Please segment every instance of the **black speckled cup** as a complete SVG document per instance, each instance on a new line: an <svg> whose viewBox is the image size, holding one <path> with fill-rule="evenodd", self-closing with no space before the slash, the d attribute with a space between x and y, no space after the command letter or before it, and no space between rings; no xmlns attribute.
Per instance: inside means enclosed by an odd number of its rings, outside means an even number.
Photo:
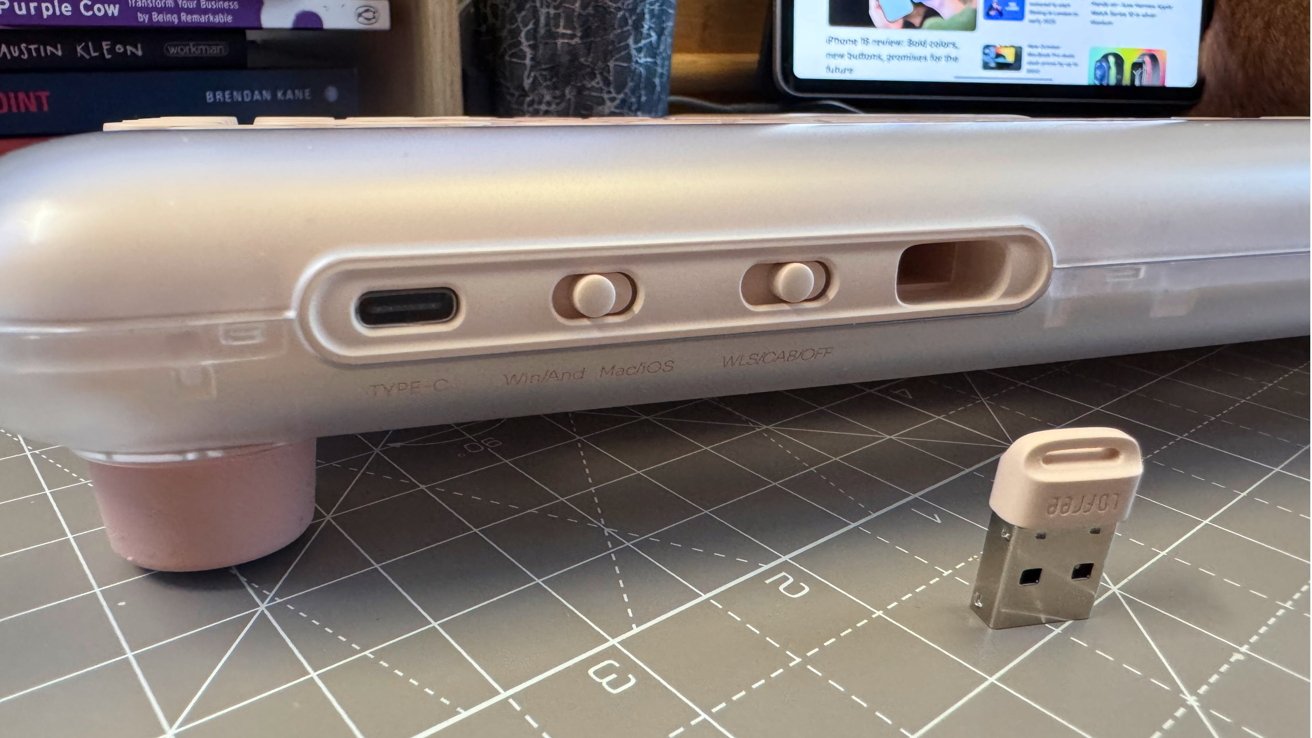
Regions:
<svg viewBox="0 0 1312 738"><path fill-rule="evenodd" d="M675 0L477 0L479 42L490 77L493 108L498 115L595 117L600 116L661 116L667 111L675 5Z"/></svg>

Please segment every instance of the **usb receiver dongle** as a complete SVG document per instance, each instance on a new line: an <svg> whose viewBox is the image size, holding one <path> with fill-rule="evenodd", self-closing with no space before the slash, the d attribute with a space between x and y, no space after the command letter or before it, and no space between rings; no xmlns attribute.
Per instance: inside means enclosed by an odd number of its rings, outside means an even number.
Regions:
<svg viewBox="0 0 1312 738"><path fill-rule="evenodd" d="M1075 428L1036 432L1018 439L1000 458L989 502L992 512L972 597L971 606L990 628L996 629L1088 618L1117 524L1127 517L1144 468L1137 441L1113 428Z"/></svg>

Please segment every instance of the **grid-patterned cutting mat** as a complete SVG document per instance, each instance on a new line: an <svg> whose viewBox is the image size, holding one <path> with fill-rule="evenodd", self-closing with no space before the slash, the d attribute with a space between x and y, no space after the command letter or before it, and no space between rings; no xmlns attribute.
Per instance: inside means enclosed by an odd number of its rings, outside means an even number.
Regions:
<svg viewBox="0 0 1312 738"><path fill-rule="evenodd" d="M292 735L629 736L967 735L1307 736L1309 732L1309 565L1308 342L1301 339L963 374L323 439L319 445L318 518L299 541L278 554L234 570L187 576L142 572L110 553L81 464L67 451L10 435L0 436L0 732L9 735ZM1117 535L1093 617L1084 622L989 632L967 607L995 460L1010 439L1034 430L1071 425L1118 426L1138 438L1149 460L1139 502Z"/></svg>

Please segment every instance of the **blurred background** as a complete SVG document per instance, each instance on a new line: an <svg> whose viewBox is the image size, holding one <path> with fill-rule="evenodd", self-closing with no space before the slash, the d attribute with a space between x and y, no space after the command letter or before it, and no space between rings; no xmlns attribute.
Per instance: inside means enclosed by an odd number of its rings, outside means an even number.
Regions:
<svg viewBox="0 0 1312 738"><path fill-rule="evenodd" d="M0 152L52 136L97 129L106 121L171 115L260 116L654 115L666 112L763 112L814 109L816 104L781 99L766 69L772 0L618 0L606 3L551 0L227 0L231 13L139 13L122 0L100 0L99 5L120 7L123 15L43 18L20 14L19 6L0 0ZM1309 4L1303 0L1216 0L1214 18L1203 44L1204 98L1191 114L1206 116L1296 116L1308 114ZM879 112L877 103L849 101L863 110ZM610 64L619 52L628 60L625 65Z"/></svg>

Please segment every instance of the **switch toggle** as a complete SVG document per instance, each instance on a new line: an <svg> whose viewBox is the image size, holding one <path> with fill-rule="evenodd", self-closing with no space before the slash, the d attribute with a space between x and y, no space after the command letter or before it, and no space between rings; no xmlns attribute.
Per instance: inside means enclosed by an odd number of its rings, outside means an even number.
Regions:
<svg viewBox="0 0 1312 738"><path fill-rule="evenodd" d="M762 263L752 267L745 273L741 287L743 299L749 306L764 307L782 307L816 301L830 290L830 277L828 269L820 261L796 261L792 262Z"/></svg>
<svg viewBox="0 0 1312 738"><path fill-rule="evenodd" d="M772 294L783 302L796 303L812 299L824 291L826 284L826 275L823 267L818 262L791 262L778 265L774 269L770 279L770 289Z"/></svg>
<svg viewBox="0 0 1312 738"><path fill-rule="evenodd" d="M634 301L635 290L633 281L626 274L615 272L574 275L563 280L557 286L553 299L558 314L569 319L595 319L622 313L628 310Z"/></svg>
<svg viewBox="0 0 1312 738"><path fill-rule="evenodd" d="M617 299L617 290L615 282L600 274L590 274L577 279L571 291L571 301L574 308L582 315L589 318L598 318L610 313L614 310Z"/></svg>

